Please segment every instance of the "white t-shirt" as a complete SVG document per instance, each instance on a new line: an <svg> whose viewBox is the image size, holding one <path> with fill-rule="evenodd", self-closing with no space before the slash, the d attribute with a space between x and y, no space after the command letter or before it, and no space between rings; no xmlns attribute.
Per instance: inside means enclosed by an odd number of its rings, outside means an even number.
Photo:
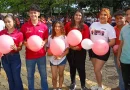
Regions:
<svg viewBox="0 0 130 90"><path fill-rule="evenodd" d="M5 28L5 24L3 20L0 20L0 31L4 29Z"/></svg>
<svg viewBox="0 0 130 90"><path fill-rule="evenodd" d="M91 23L90 24L92 23L92 18L90 17L87 18L87 23Z"/></svg>
<svg viewBox="0 0 130 90"><path fill-rule="evenodd" d="M111 22L114 23L115 23L115 18L113 16Z"/></svg>
<svg viewBox="0 0 130 90"><path fill-rule="evenodd" d="M92 23L92 25L90 27L90 39L94 42L100 39L102 39L106 41L107 42L111 39L117 38L116 37L116 36L115 32L114 27L112 27L109 23L105 24L101 24L100 22L96 22Z"/></svg>
<svg viewBox="0 0 130 90"><path fill-rule="evenodd" d="M50 61L53 65L58 65L67 57L65 56L61 59L56 60L55 58L54 60L54 56L50 56L48 57ZM55 38L61 38L65 43L65 48L68 48L69 46L68 42L67 44L66 36L60 35L62 36L54 37ZM47 48L48 47L50 47L50 43L52 39L51 36L51 34L48 38ZM60 43L60 42L59 41L59 43Z"/></svg>

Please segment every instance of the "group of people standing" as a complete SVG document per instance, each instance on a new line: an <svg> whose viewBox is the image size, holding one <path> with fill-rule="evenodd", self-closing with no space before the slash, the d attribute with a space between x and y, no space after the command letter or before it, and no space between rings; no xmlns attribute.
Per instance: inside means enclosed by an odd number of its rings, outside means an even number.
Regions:
<svg viewBox="0 0 130 90"><path fill-rule="evenodd" d="M129 26L130 18L130 8L128 8L124 11L118 11L114 14L116 22L116 26L112 27L109 23L110 23L111 17L109 9L105 8L102 9L99 14L99 22L94 22L90 27L90 28L85 24L84 23L84 15L82 11L78 9L74 14L71 20L71 22L69 22L64 26L63 22L57 21L55 22L52 28L52 33L48 38L48 29L46 25L40 21L39 20L40 13L40 9L38 5L31 5L28 14L30 18L29 21L22 25L22 26L19 32L15 27L15 22L14 18L10 15L8 15L4 17L4 23L5 21L6 28L0 32L0 35L6 34L12 37L15 43L16 44L11 46L12 50L10 53L6 54L3 55L1 59L2 60L2 64L7 76L10 90L23 90L23 86L20 74L21 72L21 60L19 52L22 49L22 45L25 45L26 49L26 66L27 70L28 88L30 90L35 90L34 87L34 78L35 68L36 64L37 64L39 72L41 79L41 86L42 90L48 90L47 74L46 69L46 55L50 56L49 57L52 75L52 79L53 89L56 90L62 90L62 85L64 81L64 71L67 60L68 60L69 65L70 69L70 77L71 81L69 89L71 90L75 90L76 86L76 79L75 81L76 73L76 69L78 72L81 84L81 90L89 90L86 86L85 62L86 58L86 50L82 48L81 43L80 44L76 46L72 46L67 43L66 36L71 30L76 29L80 31L82 35L83 39L88 38L92 40L94 42L97 40L102 39L109 43L109 47L111 48L115 45L119 45L119 47L118 51L114 51L114 57L115 65L116 65L119 76L119 86L120 90L130 90L130 51L129 52L130 46L130 40L127 38L130 38L130 24ZM105 55L101 56L96 55L92 50L88 50L90 59L92 62L94 69L95 77L96 75L97 86L93 86L92 85L91 90L103 90L102 81L102 75L101 71L104 65L108 59L110 54L110 49ZM56 56L52 54L49 50L50 48L51 40L55 38L59 38L62 39L65 43L65 50L60 56ZM43 40L46 44L41 46L43 47L43 48L36 52L32 51L28 48L27 39L33 35L37 35L43 39ZM92 33L96 31L96 34ZM56 79L59 77L59 80Z"/></svg>

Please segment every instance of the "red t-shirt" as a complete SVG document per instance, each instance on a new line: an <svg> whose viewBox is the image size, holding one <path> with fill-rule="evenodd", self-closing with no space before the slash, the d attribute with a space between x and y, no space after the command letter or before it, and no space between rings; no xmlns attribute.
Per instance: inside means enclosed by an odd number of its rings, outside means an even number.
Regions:
<svg viewBox="0 0 130 90"><path fill-rule="evenodd" d="M120 35L121 29L120 29L116 26L114 27L116 34L116 36L115 45L119 45L120 43L119 37ZM116 57L117 54L118 53L113 51L113 52Z"/></svg>
<svg viewBox="0 0 130 90"><path fill-rule="evenodd" d="M88 26L85 24L84 23L84 27L82 31L80 31L82 35L82 40L86 38L90 38L90 34ZM71 23L72 22L68 22L65 26L66 36L69 32L70 31L76 29L78 28L72 28L70 27ZM81 50L82 48L81 43L78 45Z"/></svg>
<svg viewBox="0 0 130 90"><path fill-rule="evenodd" d="M17 48L22 41L23 43L23 34L16 29L11 33L9 34L7 29L5 29L1 31L0 34L1 35L5 35L3 34L11 36L13 38L15 45L16 43ZM13 52L17 52L14 50L10 51Z"/></svg>
<svg viewBox="0 0 130 90"><path fill-rule="evenodd" d="M34 35L38 35L39 36L44 40L48 38L48 30L47 26L39 21L37 25L35 27L31 22L31 20L30 20L24 24L21 28L21 31L23 34L25 42L30 36ZM39 58L46 55L46 52L44 48L43 48L37 52L32 51L26 47L26 59L34 59Z"/></svg>
<svg viewBox="0 0 130 90"><path fill-rule="evenodd" d="M115 44L118 45L120 44L120 42L119 38L121 29L120 29L116 26L114 27L116 34L116 39Z"/></svg>

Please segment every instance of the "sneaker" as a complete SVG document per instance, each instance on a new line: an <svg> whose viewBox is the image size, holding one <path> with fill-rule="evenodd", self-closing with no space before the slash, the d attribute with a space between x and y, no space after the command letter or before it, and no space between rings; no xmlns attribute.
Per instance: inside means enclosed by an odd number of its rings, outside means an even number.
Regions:
<svg viewBox="0 0 130 90"><path fill-rule="evenodd" d="M93 86L92 85L91 90L98 90L98 86Z"/></svg>
<svg viewBox="0 0 130 90"><path fill-rule="evenodd" d="M76 86L76 84L74 83L70 85L69 90L75 90Z"/></svg>
<svg viewBox="0 0 130 90"><path fill-rule="evenodd" d="M62 90L60 87L58 90Z"/></svg>
<svg viewBox="0 0 130 90"><path fill-rule="evenodd" d="M82 89L80 90L88 90L88 88L84 86L80 88Z"/></svg>
<svg viewBox="0 0 130 90"><path fill-rule="evenodd" d="M96 90L105 90L101 87L97 87L99 88Z"/></svg>

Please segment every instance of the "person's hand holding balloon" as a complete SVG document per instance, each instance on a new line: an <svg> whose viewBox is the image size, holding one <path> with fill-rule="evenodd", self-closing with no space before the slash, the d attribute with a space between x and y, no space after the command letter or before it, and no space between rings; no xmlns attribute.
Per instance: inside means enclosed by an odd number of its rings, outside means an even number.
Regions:
<svg viewBox="0 0 130 90"><path fill-rule="evenodd" d="M73 50L79 50L81 49L77 46L70 46L72 45L68 46Z"/></svg>
<svg viewBox="0 0 130 90"><path fill-rule="evenodd" d="M14 45L11 45L11 49L17 51L17 47L15 43Z"/></svg>
<svg viewBox="0 0 130 90"><path fill-rule="evenodd" d="M27 42L28 41L24 41L23 44L27 47L28 47Z"/></svg>

